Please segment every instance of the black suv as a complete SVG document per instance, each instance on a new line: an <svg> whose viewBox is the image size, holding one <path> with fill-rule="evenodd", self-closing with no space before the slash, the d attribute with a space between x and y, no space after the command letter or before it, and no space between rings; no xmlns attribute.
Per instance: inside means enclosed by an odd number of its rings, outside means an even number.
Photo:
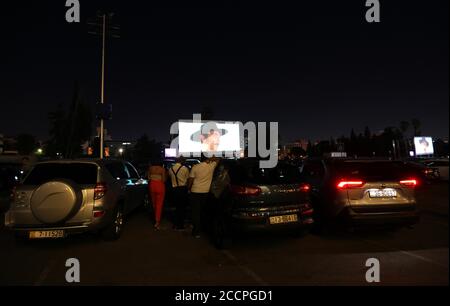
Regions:
<svg viewBox="0 0 450 306"><path fill-rule="evenodd" d="M309 199L309 185L301 183L299 167L281 161L274 169L260 169L258 159L242 159L240 160L220 160L213 177L207 214L209 218L202 218L209 221L207 225L216 246L220 248L224 247L231 242L233 234L244 231L288 229L300 236L314 223L312 217L313 211Z"/></svg>

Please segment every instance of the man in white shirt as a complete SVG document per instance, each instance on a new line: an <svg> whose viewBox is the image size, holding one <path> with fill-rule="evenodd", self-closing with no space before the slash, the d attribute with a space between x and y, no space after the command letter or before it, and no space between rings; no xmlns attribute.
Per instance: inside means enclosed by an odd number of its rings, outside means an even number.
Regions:
<svg viewBox="0 0 450 306"><path fill-rule="evenodd" d="M202 222L202 217L208 197L214 172L215 169L218 163L218 159L214 157L203 161L199 164L194 166L191 171L188 182L188 189L190 192L190 201L192 209L192 218L193 226L192 235L199 239L200 235Z"/></svg>
<svg viewBox="0 0 450 306"><path fill-rule="evenodd" d="M190 172L188 167L184 165L185 163L185 157L179 157L176 162L169 171L170 176L173 189L173 197L175 204L175 209L174 228L178 230L183 230L188 199L188 192L187 185L189 177Z"/></svg>

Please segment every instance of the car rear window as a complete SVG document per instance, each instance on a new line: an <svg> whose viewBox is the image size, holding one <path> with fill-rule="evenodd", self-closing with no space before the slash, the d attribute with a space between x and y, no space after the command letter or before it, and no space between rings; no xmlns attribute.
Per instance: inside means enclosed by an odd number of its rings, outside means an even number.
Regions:
<svg viewBox="0 0 450 306"><path fill-rule="evenodd" d="M40 185L56 179L69 179L80 185L92 185L97 183L97 167L95 164L81 163L49 163L47 164L39 164L34 167L23 183L25 185Z"/></svg>
<svg viewBox="0 0 450 306"><path fill-rule="evenodd" d="M230 168L231 184L245 184L268 185L291 184L300 182L301 180L299 167L284 163L279 163L275 168L269 169L262 169L259 167L259 163L250 163L237 164Z"/></svg>
<svg viewBox="0 0 450 306"><path fill-rule="evenodd" d="M110 163L105 166L108 170L114 179L115 178L119 180L122 179L126 179L130 178L129 174L128 174L126 169L123 163L121 162L112 162L114 163Z"/></svg>
<svg viewBox="0 0 450 306"><path fill-rule="evenodd" d="M341 177L350 179L355 178L367 180L379 180L383 181L388 180L394 180L403 179L414 174L411 168L404 164L399 162L381 162L377 161L371 162L351 162L344 162L334 165L334 169L335 175Z"/></svg>

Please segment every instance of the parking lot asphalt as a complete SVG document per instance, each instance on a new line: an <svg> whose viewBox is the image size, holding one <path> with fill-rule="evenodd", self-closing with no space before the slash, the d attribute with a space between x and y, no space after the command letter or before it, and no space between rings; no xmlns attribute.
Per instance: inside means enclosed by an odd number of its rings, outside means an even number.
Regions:
<svg viewBox="0 0 450 306"><path fill-rule="evenodd" d="M310 234L301 238L278 234L262 234L239 237L229 250L216 250L205 236L197 240L187 232L173 231L167 221L160 232L153 230L147 215L141 211L129 215L123 235L117 242L105 242L93 234L76 235L62 240L52 240L17 242L10 233L0 228L0 285L66 285L65 276L67 269L65 265L67 258L79 259L81 270L81 285L296 285L368 285L365 278L367 258L376 258L380 261L381 285L448 285L449 268L448 227L448 182L423 187L417 196L421 213L421 222L413 228L407 228L394 232L381 230L341 231L319 235Z"/></svg>

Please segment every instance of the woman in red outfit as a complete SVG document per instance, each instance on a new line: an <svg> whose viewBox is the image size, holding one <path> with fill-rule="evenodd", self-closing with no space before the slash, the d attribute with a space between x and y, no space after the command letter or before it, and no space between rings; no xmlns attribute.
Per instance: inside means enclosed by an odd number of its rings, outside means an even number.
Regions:
<svg viewBox="0 0 450 306"><path fill-rule="evenodd" d="M166 171L162 165L162 162L155 162L150 167L148 173L148 178L150 182L149 185L149 190L151 197L154 212L155 216L155 229L160 230L160 225L163 206L165 194L165 183L167 176Z"/></svg>

